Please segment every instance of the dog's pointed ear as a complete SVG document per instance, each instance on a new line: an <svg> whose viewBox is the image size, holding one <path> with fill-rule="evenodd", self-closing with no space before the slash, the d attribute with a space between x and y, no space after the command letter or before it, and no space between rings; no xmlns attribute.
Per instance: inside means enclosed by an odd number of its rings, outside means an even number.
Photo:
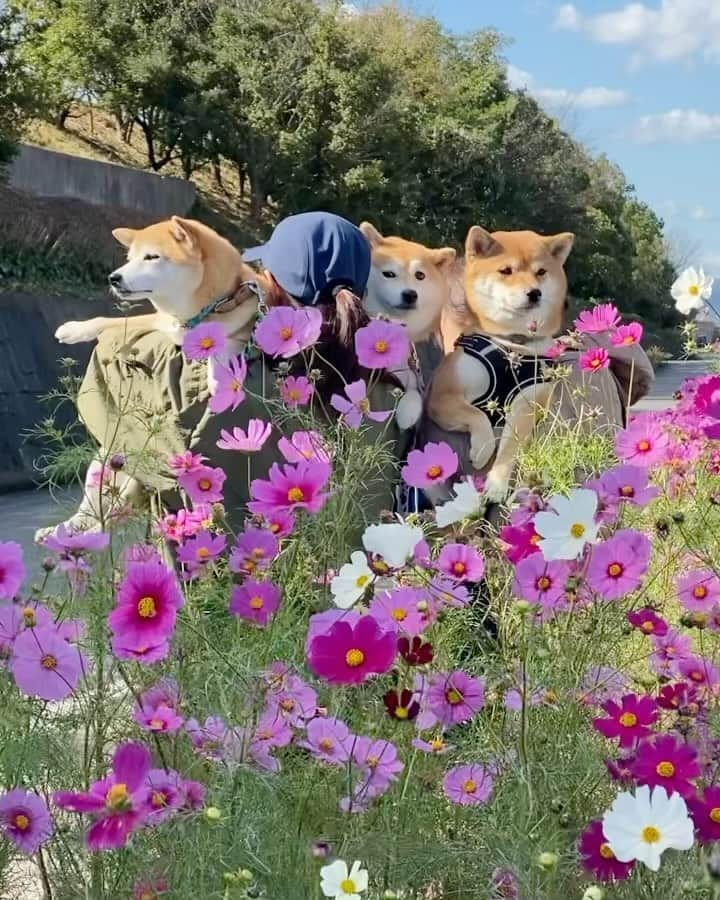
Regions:
<svg viewBox="0 0 720 900"><path fill-rule="evenodd" d="M444 248L433 250L433 263L440 269L451 266L455 262L457 255L455 248Z"/></svg>
<svg viewBox="0 0 720 900"><path fill-rule="evenodd" d="M467 257L487 257L499 253L502 249L500 244L496 241L490 233L480 226L475 225L470 228L467 236L465 246L465 252Z"/></svg>
<svg viewBox="0 0 720 900"><path fill-rule="evenodd" d="M563 265L566 261L574 245L575 235L572 233L560 233L560 234L549 236L545 238L546 243L551 254Z"/></svg>
<svg viewBox="0 0 720 900"><path fill-rule="evenodd" d="M364 221L359 225L359 229L363 234L372 248L383 240L383 236L371 223Z"/></svg>
<svg viewBox="0 0 720 900"><path fill-rule="evenodd" d="M136 231L130 228L120 227L111 231L113 236L124 248L129 248L134 238Z"/></svg>
<svg viewBox="0 0 720 900"><path fill-rule="evenodd" d="M174 239L179 243L184 244L188 249L192 249L196 244L196 239L192 223L188 220L177 216L171 216L171 233Z"/></svg>

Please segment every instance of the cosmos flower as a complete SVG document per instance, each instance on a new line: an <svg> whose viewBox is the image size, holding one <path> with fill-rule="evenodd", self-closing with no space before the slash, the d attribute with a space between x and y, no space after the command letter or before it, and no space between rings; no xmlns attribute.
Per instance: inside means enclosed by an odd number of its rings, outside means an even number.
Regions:
<svg viewBox="0 0 720 900"><path fill-rule="evenodd" d="M640 697L634 694L627 694L622 697L619 703L612 700L606 701L603 705L603 711L607 714L607 718L597 718L593 720L594 727L608 739L618 739L618 747L623 748L628 748L653 734L650 726L657 720L657 711L655 702L652 698L644 696Z"/></svg>
<svg viewBox="0 0 720 900"><path fill-rule="evenodd" d="M367 325L357 330L355 334L355 349L359 364L369 369L396 369L406 364L410 351L410 344L405 327L399 323L386 321L381 319L374 319Z"/></svg>
<svg viewBox="0 0 720 900"><path fill-rule="evenodd" d="M713 289L714 279L705 275L704 270L690 267L683 271L673 284L671 288L671 295L675 301L676 308L682 315L689 315L692 311L702 309L706 301L711 298Z"/></svg>
<svg viewBox="0 0 720 900"><path fill-rule="evenodd" d="M248 575L261 571L269 567L277 556L279 551L279 541L270 529L249 526L238 536L236 545L230 556L229 565L231 571Z"/></svg>
<svg viewBox="0 0 720 900"><path fill-rule="evenodd" d="M280 395L285 404L290 408L294 408L307 405L310 401L314 392L314 387L307 377L303 376L288 376L280 382L279 389Z"/></svg>
<svg viewBox="0 0 720 900"><path fill-rule="evenodd" d="M321 761L334 765L342 765L350 758L352 745L354 739L345 723L335 718L330 717L326 718L318 717L307 723L305 740L300 740L299 745L310 752L313 757Z"/></svg>
<svg viewBox="0 0 720 900"><path fill-rule="evenodd" d="M439 571L451 579L474 582L479 581L483 576L485 569L483 557L469 544L451 543L443 546L437 561L437 567Z"/></svg>
<svg viewBox="0 0 720 900"><path fill-rule="evenodd" d="M53 835L53 823L46 803L39 795L20 789L16 789L0 795L0 832L22 853L32 855Z"/></svg>
<svg viewBox="0 0 720 900"><path fill-rule="evenodd" d="M30 696L35 696L47 701L55 701L64 699L72 694L81 678L86 673L86 661L79 649L63 639L54 627L42 626L28 629L17 635L12 646L12 652L9 667L18 689Z"/></svg>
<svg viewBox="0 0 720 900"><path fill-rule="evenodd" d="M620 862L609 845L603 831L603 824L601 820L595 820L586 827L581 836L578 847L584 869L603 882L619 881L628 878L634 866L634 861L626 862Z"/></svg>
<svg viewBox="0 0 720 900"><path fill-rule="evenodd" d="M259 581L249 578L241 584L235 587L232 593L229 608L230 613L262 627L266 627L279 608L281 592L278 586L269 581Z"/></svg>
<svg viewBox="0 0 720 900"><path fill-rule="evenodd" d="M217 364L214 369L214 376L215 382L212 387L211 394L208 404L210 411L217 414L230 409L235 410L245 399L244 385L247 375L247 365L244 356L230 358L227 365Z"/></svg>
<svg viewBox="0 0 720 900"><path fill-rule="evenodd" d="M227 345L227 338L224 326L217 322L204 322L187 331L183 337L182 348L187 360L203 360L220 356L225 352Z"/></svg>
<svg viewBox="0 0 720 900"><path fill-rule="evenodd" d="M697 833L698 842L702 844L712 843L720 840L720 787L716 786L706 787L702 794L689 798L687 802Z"/></svg>
<svg viewBox="0 0 720 900"><path fill-rule="evenodd" d="M276 512L292 512L299 509L306 509L310 514L317 513L325 504L330 494L322 491L331 476L331 468L329 464L318 462L306 462L295 465L286 464L281 467L277 463L273 464L268 474L268 479L254 479L250 487L251 502L247 505L251 512L260 515L271 515Z"/></svg>
<svg viewBox="0 0 720 900"><path fill-rule="evenodd" d="M227 476L225 472L219 467L214 468L205 466L200 466L178 476L178 483L183 490L185 490L193 505L208 503L222 502L223 496L222 488Z"/></svg>
<svg viewBox="0 0 720 900"><path fill-rule="evenodd" d="M597 493L586 489L573 489L567 497L556 495L550 499L549 504L553 511L543 511L536 513L532 523L541 538L538 545L545 559L573 560L579 556L587 543L595 540L598 529L595 519L598 503Z"/></svg>
<svg viewBox="0 0 720 900"><path fill-rule="evenodd" d="M609 368L610 362L610 358L606 350L602 348L596 347L588 350L581 354L578 360L578 364L581 371L591 373Z"/></svg>
<svg viewBox="0 0 720 900"><path fill-rule="evenodd" d="M422 601L423 593L417 589L410 587L401 587L376 594L369 608L370 613L382 628L413 637L422 634L428 624L426 617L418 607Z"/></svg>
<svg viewBox="0 0 720 900"><path fill-rule="evenodd" d="M396 635L391 631L384 631L372 616L366 615L355 626L346 621L339 621L332 625L326 633L318 635L311 640L308 653L308 665L317 676L331 683L357 684L376 674L383 674L389 670L395 658L397 650Z"/></svg>
<svg viewBox="0 0 720 900"><path fill-rule="evenodd" d="M278 442L278 448L287 462L292 463L315 461L330 463L332 456L332 449L325 441L319 432L312 430L308 431L296 431L289 438L283 437Z"/></svg>
<svg viewBox="0 0 720 900"><path fill-rule="evenodd" d="M125 646L142 647L160 644L168 639L174 628L178 610L184 602L174 574L164 566L156 562L132 563L127 566L124 576L117 589L115 607L108 616L108 623L112 632L123 640Z"/></svg>
<svg viewBox="0 0 720 900"><path fill-rule="evenodd" d="M384 422L392 415L392 410L378 411L371 411L370 402L367 396L367 384L361 379L350 383L345 386L346 398L334 393L331 397L330 406L341 414L343 421L349 428L356 429L361 425L364 416L374 422Z"/></svg>
<svg viewBox="0 0 720 900"><path fill-rule="evenodd" d="M427 696L427 709L437 722L449 726L468 721L485 705L485 686L483 680L468 675L460 670L449 673L438 673L433 678Z"/></svg>
<svg viewBox="0 0 720 900"><path fill-rule="evenodd" d="M688 610L692 612L710 612L714 606L720 602L720 580L711 569L698 569L687 573L679 577L677 581L677 592L680 603Z"/></svg>
<svg viewBox="0 0 720 900"><path fill-rule="evenodd" d="M361 900L360 894L366 891L369 883L367 870L362 869L360 861L355 861L350 869L343 860L336 860L335 862L320 869L320 888L324 897L336 900Z"/></svg>
<svg viewBox="0 0 720 900"><path fill-rule="evenodd" d="M618 599L637 589L640 585L648 569L652 552L650 542L644 534L630 529L623 529L618 531L609 539L593 546L587 570L587 582L592 590L606 600Z"/></svg>
<svg viewBox="0 0 720 900"><path fill-rule="evenodd" d="M393 569L398 569L403 567L411 557L418 543L424 539L424 533L420 527L409 525L403 522L397 523L374 524L367 527L362 538L363 545L368 553L381 557L388 566Z"/></svg>
<svg viewBox="0 0 720 900"><path fill-rule="evenodd" d="M621 325L611 334L611 343L615 346L632 346L640 343L643 335L643 326L637 322L632 322L627 324Z"/></svg>
<svg viewBox="0 0 720 900"><path fill-rule="evenodd" d="M610 331L618 325L620 321L620 316L617 307L612 303L603 303L595 306L591 309L582 311L574 323L576 330L582 333L590 334Z"/></svg>
<svg viewBox="0 0 720 900"><path fill-rule="evenodd" d="M455 494L454 498L436 507L435 513L437 526L444 529L450 525L478 515L483 505L482 496L473 482L469 479L455 484L453 489Z"/></svg>
<svg viewBox="0 0 720 900"><path fill-rule="evenodd" d="M459 464L458 456L446 442L435 443L429 442L421 449L413 450L409 452L406 463L401 472L401 476L407 485L418 488L425 488L444 483L457 472Z"/></svg>
<svg viewBox="0 0 720 900"><path fill-rule="evenodd" d="M478 764L459 765L448 771L443 780L443 792L450 801L460 806L475 806L487 803L493 790L494 782L492 775L488 769Z"/></svg>
<svg viewBox="0 0 720 900"><path fill-rule="evenodd" d="M664 462L667 450L670 444L670 439L655 415L649 413L632 417L626 428L618 432L615 439L615 447L618 457L624 462L648 468L653 467Z"/></svg>
<svg viewBox="0 0 720 900"><path fill-rule="evenodd" d="M354 551L351 555L351 562L343 565L336 576L332 578L330 588L334 604L341 609L347 609L354 605L365 593L369 585L373 582L375 575L368 565L366 554L361 551Z"/></svg>
<svg viewBox="0 0 720 900"><path fill-rule="evenodd" d="M242 429L238 427L233 428L232 433L226 430L221 430L221 440L217 441L217 446L222 449L247 453L251 453L260 451L270 436L273 427L270 423L260 419L250 419L248 422L247 433Z"/></svg>
<svg viewBox="0 0 720 900"><path fill-rule="evenodd" d="M272 307L259 321L255 328L254 339L258 347L265 353L274 357L290 358L313 345L320 336L323 321L321 311L313 307L305 307L298 309L288 306Z"/></svg>
<svg viewBox="0 0 720 900"><path fill-rule="evenodd" d="M669 794L674 792L684 797L692 796L695 791L694 781L700 774L700 766L697 759L697 751L690 745L682 742L672 735L658 735L651 741L644 742L642 751L631 766L631 771L638 784L665 788Z"/></svg>
<svg viewBox="0 0 720 900"><path fill-rule="evenodd" d="M668 628L667 622L659 616L652 609L644 608L627 614L627 620L632 626L648 636L653 635L662 636L667 634Z"/></svg>

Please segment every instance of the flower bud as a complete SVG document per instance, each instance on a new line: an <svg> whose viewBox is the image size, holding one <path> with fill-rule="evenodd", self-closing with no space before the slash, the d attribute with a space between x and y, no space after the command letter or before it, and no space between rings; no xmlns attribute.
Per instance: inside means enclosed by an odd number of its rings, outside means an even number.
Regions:
<svg viewBox="0 0 720 900"><path fill-rule="evenodd" d="M205 816L207 820L212 823L218 822L222 817L222 813L220 809L214 806L210 806L205 809Z"/></svg>
<svg viewBox="0 0 720 900"><path fill-rule="evenodd" d="M530 612L532 606L528 601L524 600L519 600L515 602L515 607L519 614L524 615Z"/></svg>
<svg viewBox="0 0 720 900"><path fill-rule="evenodd" d="M604 890L600 887L596 885L590 885L586 890L583 896L582 900L602 900L605 896Z"/></svg>
<svg viewBox="0 0 720 900"><path fill-rule="evenodd" d="M120 453L116 453L111 456L109 461L109 465L112 470L117 471L122 470L125 465L126 459L124 454Z"/></svg>
<svg viewBox="0 0 720 900"><path fill-rule="evenodd" d="M557 854L553 852L546 852L540 853L537 859L538 865L545 870L553 870L557 865L559 858Z"/></svg>
<svg viewBox="0 0 720 900"><path fill-rule="evenodd" d="M254 880L254 874L248 869L242 869L238 871L238 876L239 880L247 884L251 884Z"/></svg>
<svg viewBox="0 0 720 900"><path fill-rule="evenodd" d="M331 850L330 844L323 841L317 841L312 844L311 850L312 856L316 859L323 860L329 858Z"/></svg>

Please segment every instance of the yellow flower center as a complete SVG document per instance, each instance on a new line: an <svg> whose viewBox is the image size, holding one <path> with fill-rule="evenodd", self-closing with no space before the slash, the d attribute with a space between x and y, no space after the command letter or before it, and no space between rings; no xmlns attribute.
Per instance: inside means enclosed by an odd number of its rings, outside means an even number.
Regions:
<svg viewBox="0 0 720 900"><path fill-rule="evenodd" d="M615 859L615 854L607 843L601 843L599 850L600 855L605 859Z"/></svg>
<svg viewBox="0 0 720 900"><path fill-rule="evenodd" d="M541 535L540 535L536 533L530 538L530 544L534 546L538 544L541 540Z"/></svg>
<svg viewBox="0 0 720 900"><path fill-rule="evenodd" d="M627 728L634 727L637 723L637 717L634 713L626 712L619 717L619 721L622 726Z"/></svg>
<svg viewBox="0 0 720 900"><path fill-rule="evenodd" d="M598 368L601 364L601 360L597 357L596 357L591 360L590 364L591 368Z"/></svg>
<svg viewBox="0 0 720 900"><path fill-rule="evenodd" d="M457 705L461 703L463 699L462 695L457 689L451 688L445 694L447 702L452 705Z"/></svg>
<svg viewBox="0 0 720 900"><path fill-rule="evenodd" d="M406 720L409 716L409 712L408 707L398 706L395 711L395 717L402 720Z"/></svg>
<svg viewBox="0 0 720 900"><path fill-rule="evenodd" d="M688 293L692 296L698 296L700 292L700 288L697 284L693 284L688 287Z"/></svg>
<svg viewBox="0 0 720 900"><path fill-rule="evenodd" d="M642 439L636 444L636 449L642 452L647 452L650 448L650 443L647 439Z"/></svg>
<svg viewBox="0 0 720 900"><path fill-rule="evenodd" d="M642 832L642 840L649 844L653 844L659 842L661 838L661 833L655 826L646 826Z"/></svg>
<svg viewBox="0 0 720 900"><path fill-rule="evenodd" d="M655 624L650 620L645 620L641 625L641 630L645 633L652 633L655 628Z"/></svg>
<svg viewBox="0 0 720 900"><path fill-rule="evenodd" d="M356 886L353 880L348 878L343 880L340 885L342 891L347 894L353 894L357 892Z"/></svg>
<svg viewBox="0 0 720 900"><path fill-rule="evenodd" d="M551 579L544 575L538 578L536 582L536 587L540 590L547 590L551 585Z"/></svg>
<svg viewBox="0 0 720 900"><path fill-rule="evenodd" d="M374 347L375 351L379 353L384 353L388 350L388 345L386 341L382 340L375 341Z"/></svg>
<svg viewBox="0 0 720 900"><path fill-rule="evenodd" d="M675 767L673 763L669 761L662 761L657 765L656 770L657 774L665 778L669 778L674 776L675 772Z"/></svg>
<svg viewBox="0 0 720 900"><path fill-rule="evenodd" d="M364 652L359 649L350 649L346 654L345 660L347 665L354 668L360 666L364 662L365 656Z"/></svg>
<svg viewBox="0 0 720 900"><path fill-rule="evenodd" d="M323 751L327 752L331 751L334 747L333 741L329 738L324 738L319 741L319 746Z"/></svg>
<svg viewBox="0 0 720 900"><path fill-rule="evenodd" d="M13 825L17 830L22 831L26 831L30 825L30 821L28 817L21 813L15 815L13 821Z"/></svg>
<svg viewBox="0 0 720 900"><path fill-rule="evenodd" d="M202 547L197 549L196 555L197 559L201 560L206 559L210 556L210 550L206 547Z"/></svg>
<svg viewBox="0 0 720 900"><path fill-rule="evenodd" d="M35 610L31 607L26 607L22 612L23 620L26 627L31 628L36 625L37 621Z"/></svg>
<svg viewBox="0 0 720 900"><path fill-rule="evenodd" d="M294 700L290 698L284 698L279 704L282 709L287 712L294 710L296 705Z"/></svg>
<svg viewBox="0 0 720 900"><path fill-rule="evenodd" d="M459 561L453 564L453 572L457 575L461 575L465 574L467 569L466 565L462 562Z"/></svg>
<svg viewBox="0 0 720 900"><path fill-rule="evenodd" d="M622 565L618 563L612 563L608 568L608 575L614 578L618 577L622 574L624 570Z"/></svg>
<svg viewBox="0 0 720 900"><path fill-rule="evenodd" d="M165 794L159 791L153 791L151 798L151 805L156 808L161 808L167 806L167 798Z"/></svg>
<svg viewBox="0 0 720 900"><path fill-rule="evenodd" d="M155 599L150 596L145 596L138 601L137 610L140 617L145 618L154 618L157 614L157 609Z"/></svg>
<svg viewBox="0 0 720 900"><path fill-rule="evenodd" d="M301 488L296 486L292 488L288 491L287 497L290 502L294 503L298 503L304 501L304 494Z"/></svg>
<svg viewBox="0 0 720 900"><path fill-rule="evenodd" d="M157 718L150 720L150 727L155 730L160 730L164 729L165 724L163 720Z"/></svg>
<svg viewBox="0 0 720 900"><path fill-rule="evenodd" d="M720 824L720 807L715 807L710 810L709 814L709 818L716 824Z"/></svg>
<svg viewBox="0 0 720 900"><path fill-rule="evenodd" d="M212 486L212 482L207 478L203 478L198 481L198 487L203 491L209 491Z"/></svg>
<svg viewBox="0 0 720 900"><path fill-rule="evenodd" d="M251 554L256 560L260 560L265 557L265 553L264 549L257 547L252 550Z"/></svg>
<svg viewBox="0 0 720 900"><path fill-rule="evenodd" d="M233 392L237 392L240 390L241 386L240 382L236 379L233 379L230 384L230 390Z"/></svg>
<svg viewBox="0 0 720 900"><path fill-rule="evenodd" d="M122 783L118 783L111 786L106 795L106 806L111 809L118 810L126 806L129 799L129 795L126 784Z"/></svg>
<svg viewBox="0 0 720 900"><path fill-rule="evenodd" d="M293 332L291 327L285 326L280 331L280 336L283 340L287 340L292 336Z"/></svg>
<svg viewBox="0 0 720 900"><path fill-rule="evenodd" d="M214 342L212 338L207 336L200 340L200 346L204 349L209 349L214 346Z"/></svg>
<svg viewBox="0 0 720 900"><path fill-rule="evenodd" d="M623 339L623 343L626 345L630 345L635 343L635 337L631 334L627 334Z"/></svg>
<svg viewBox="0 0 720 900"><path fill-rule="evenodd" d="M707 595L708 592L706 587L704 585L700 584L693 589L693 596L698 599L704 599Z"/></svg>
<svg viewBox="0 0 720 900"><path fill-rule="evenodd" d="M627 485L620 488L620 494L624 497L630 497L634 496L635 492L633 486Z"/></svg>
<svg viewBox="0 0 720 900"><path fill-rule="evenodd" d="M249 604L250 608L253 609L258 610L262 609L264 605L264 601L262 597L258 596L255 596L250 599Z"/></svg>
<svg viewBox="0 0 720 900"><path fill-rule="evenodd" d="M407 618L407 613L405 609L401 608L397 608L392 611L391 615L394 620L398 621L402 621Z"/></svg>
<svg viewBox="0 0 720 900"><path fill-rule="evenodd" d="M367 766L371 769L376 769L380 762L379 758L375 756L369 756L366 761Z"/></svg>
<svg viewBox="0 0 720 900"><path fill-rule="evenodd" d="M585 533L586 529L585 525L581 523L573 523L570 529L570 533L573 537L577 539L582 538Z"/></svg>
<svg viewBox="0 0 720 900"><path fill-rule="evenodd" d="M58 663L56 657L50 654L45 654L41 659L41 663L42 667L49 670L53 670L57 668Z"/></svg>
<svg viewBox="0 0 720 900"><path fill-rule="evenodd" d="M287 391L287 395L290 400L294 401L298 401L301 399L301 395L300 391L296 388L292 388Z"/></svg>
<svg viewBox="0 0 720 900"><path fill-rule="evenodd" d="M367 583L370 579L370 577L364 574L357 577L355 584L357 588L363 588Z"/></svg>
<svg viewBox="0 0 720 900"><path fill-rule="evenodd" d="M462 788L463 792L469 794L473 794L477 789L477 785L475 781L470 778L463 783Z"/></svg>
<svg viewBox="0 0 720 900"><path fill-rule="evenodd" d="M426 475L430 478L437 479L442 473L442 467L437 465L433 465L428 468Z"/></svg>
<svg viewBox="0 0 720 900"><path fill-rule="evenodd" d="M445 749L447 743L441 738L433 738L429 743L430 746L433 752L439 752Z"/></svg>
<svg viewBox="0 0 720 900"><path fill-rule="evenodd" d="M694 682L702 683L705 679L704 673L699 670L694 670L690 673L690 677Z"/></svg>

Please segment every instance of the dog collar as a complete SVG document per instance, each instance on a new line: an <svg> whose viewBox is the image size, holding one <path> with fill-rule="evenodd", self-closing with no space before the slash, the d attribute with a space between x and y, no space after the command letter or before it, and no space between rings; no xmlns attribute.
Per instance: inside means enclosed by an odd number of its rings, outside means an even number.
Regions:
<svg viewBox="0 0 720 900"><path fill-rule="evenodd" d="M261 299L261 293L257 282L248 281L240 284L230 293L221 295L202 308L199 312L184 323L184 327L189 330L196 327L212 315L217 315L231 312L248 298L240 292L242 288L246 288L259 299Z"/></svg>

